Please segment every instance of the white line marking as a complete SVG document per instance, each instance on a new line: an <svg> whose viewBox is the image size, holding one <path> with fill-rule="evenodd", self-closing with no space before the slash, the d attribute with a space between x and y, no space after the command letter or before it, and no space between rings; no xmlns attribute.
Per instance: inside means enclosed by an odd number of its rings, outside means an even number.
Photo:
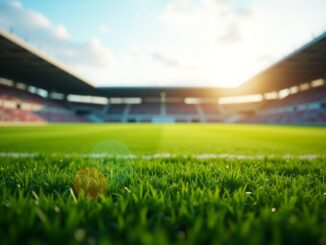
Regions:
<svg viewBox="0 0 326 245"><path fill-rule="evenodd" d="M20 158L29 158L33 157L37 155L36 153L30 153L14 152L0 152L0 157L5 157Z"/></svg>
<svg viewBox="0 0 326 245"><path fill-rule="evenodd" d="M266 159L264 158L273 159L277 158L284 159L301 159L310 160L318 158L323 157L322 155L314 154L294 155L296 154L265 154L267 155L259 154L255 155L233 154L218 154L208 153L202 154L184 155L180 155L168 153L158 153L146 155L124 154L97 153L80 153L82 154L74 153L66 153L68 154L60 153L50 153L46 155L53 157L61 157L68 158L77 157L99 159L105 158L128 159L163 159L176 158L178 157L195 159L199 160L216 159ZM11 152L0 152L0 157L21 158L32 158L43 154L37 153Z"/></svg>

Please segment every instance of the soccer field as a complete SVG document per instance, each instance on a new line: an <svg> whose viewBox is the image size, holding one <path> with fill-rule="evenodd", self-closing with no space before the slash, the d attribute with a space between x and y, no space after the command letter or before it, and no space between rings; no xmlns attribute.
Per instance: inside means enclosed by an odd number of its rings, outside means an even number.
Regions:
<svg viewBox="0 0 326 245"><path fill-rule="evenodd" d="M123 124L67 124L58 125L7 127L0 127L0 151L3 152L71 154L111 153L132 154L139 155L161 153L191 156L199 154L262 155L304 155L308 154L321 155L326 155L326 127L269 126L210 124L212 125L190 124L162 125L144 124L127 125Z"/></svg>
<svg viewBox="0 0 326 245"><path fill-rule="evenodd" d="M60 124L39 126L0 126L0 243L46 243L123 244L127 243L142 244L189 244L228 243L255 244L326 244L326 128L321 127L235 125L213 124L209 125L193 124L162 125L157 124Z"/></svg>

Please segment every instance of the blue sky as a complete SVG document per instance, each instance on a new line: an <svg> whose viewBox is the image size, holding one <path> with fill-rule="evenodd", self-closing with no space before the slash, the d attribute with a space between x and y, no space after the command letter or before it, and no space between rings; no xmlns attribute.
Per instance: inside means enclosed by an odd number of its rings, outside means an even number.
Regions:
<svg viewBox="0 0 326 245"><path fill-rule="evenodd" d="M267 67L325 30L326 26L326 0L272 0L250 0L246 1L234 0L101 0L94 1L88 0L51 1L33 0L0 0L0 27L11 31L45 53L70 67L99 86L237 86L262 69Z"/></svg>
<svg viewBox="0 0 326 245"><path fill-rule="evenodd" d="M88 0L51 1L29 0L21 1L26 7L45 14L49 19L55 23L63 23L77 42L89 39L92 36L100 36L106 44L116 51L123 51L126 46L131 42L137 42L145 39L149 40L160 34L156 27L159 21L159 14L164 5L168 1L134 0L127 0L119 1L113 0L109 1L105 0L97 0L95 5L94 1ZM102 25L107 27L107 33L103 33L99 30Z"/></svg>

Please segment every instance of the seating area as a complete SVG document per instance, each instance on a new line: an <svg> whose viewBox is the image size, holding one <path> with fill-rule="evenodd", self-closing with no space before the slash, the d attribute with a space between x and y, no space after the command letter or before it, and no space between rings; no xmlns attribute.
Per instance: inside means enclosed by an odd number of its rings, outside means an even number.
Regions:
<svg viewBox="0 0 326 245"><path fill-rule="evenodd" d="M323 87L314 88L304 91L299 92L295 94L290 95L280 100L270 101L264 104L264 106L254 115L245 117L239 122L244 123L256 123L279 124L326 124L326 110L325 106L326 94L326 86L321 86Z"/></svg>
<svg viewBox="0 0 326 245"><path fill-rule="evenodd" d="M87 120L70 112L71 113L57 113L41 111L39 111L35 113L35 114L42 118L44 120L48 122L86 122Z"/></svg>
<svg viewBox="0 0 326 245"><path fill-rule="evenodd" d="M23 90L21 90L11 87L3 85L0 84L0 99L3 100L8 100L18 102L22 102L34 104L40 104L42 103L42 99L40 97Z"/></svg>
<svg viewBox="0 0 326 245"><path fill-rule="evenodd" d="M149 104L144 103L142 104L135 104L131 105L129 113L131 115L159 115L160 113L160 104L158 103L147 103Z"/></svg>
<svg viewBox="0 0 326 245"><path fill-rule="evenodd" d="M85 119L74 114L74 112L68 109L63 103L42 97L24 90L20 90L13 87L5 86L0 84L0 122L84 122Z"/></svg>
<svg viewBox="0 0 326 245"><path fill-rule="evenodd" d="M311 103L320 101L326 99L326 86L322 86L324 87L320 87L311 89L304 91L299 92L288 96L283 99L279 100L271 101L265 104L264 108L266 109L269 108L273 108L289 106Z"/></svg>
<svg viewBox="0 0 326 245"><path fill-rule="evenodd" d="M44 122L45 120L41 117L37 115L31 111L29 111L17 109L4 108L0 106L0 122Z"/></svg>
<svg viewBox="0 0 326 245"><path fill-rule="evenodd" d="M318 124L324 124L326 121L326 109L322 108L319 109L305 110L300 111L286 112L285 112L269 114L258 114L253 116L247 117L240 122L244 123L252 123L275 124L307 124L311 123Z"/></svg>
<svg viewBox="0 0 326 245"><path fill-rule="evenodd" d="M0 85L0 123L11 122L85 122L89 121L96 122L152 122L154 117L172 117L168 120L178 122L230 122L253 123L282 124L326 124L326 87L324 86L303 91L288 96L279 100L263 101L259 104L240 104L220 105L212 103L192 104L186 104L182 102L171 102L163 104L158 102L135 104L116 104L102 105L87 103L65 102L42 97L27 91L3 85ZM97 117L96 121L90 118L92 115ZM81 108L89 108L84 110Z"/></svg>
<svg viewBox="0 0 326 245"><path fill-rule="evenodd" d="M124 104L112 104L110 105L109 105L107 113L110 115L121 115L123 114L126 107L126 105Z"/></svg>
<svg viewBox="0 0 326 245"><path fill-rule="evenodd" d="M166 111L168 115L197 115L198 113L196 108L195 105L191 104L175 103L167 103L166 106Z"/></svg>
<svg viewBox="0 0 326 245"><path fill-rule="evenodd" d="M83 118L72 113L73 112L65 113L58 113L46 111L35 111L18 109L6 108L0 106L0 122L85 122L87 121Z"/></svg>
<svg viewBox="0 0 326 245"><path fill-rule="evenodd" d="M220 109L219 109L217 104L200 104L200 107L205 115L216 115L220 114Z"/></svg>
<svg viewBox="0 0 326 245"><path fill-rule="evenodd" d="M99 111L104 109L105 105L101 104L86 103L76 102L69 102L69 107L73 109L84 109L97 110Z"/></svg>

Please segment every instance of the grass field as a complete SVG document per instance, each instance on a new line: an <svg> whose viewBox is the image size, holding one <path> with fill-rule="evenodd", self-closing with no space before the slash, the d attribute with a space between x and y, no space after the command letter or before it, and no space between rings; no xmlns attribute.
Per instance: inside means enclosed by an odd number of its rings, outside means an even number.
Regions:
<svg viewBox="0 0 326 245"><path fill-rule="evenodd" d="M63 125L0 127L0 244L22 243L37 244L79 243L88 244L128 243L139 244L207 244L212 243L231 244L326 244L326 128L308 127L241 125L209 125L189 124L167 125L124 125L120 124L104 125L71 124Z"/></svg>

